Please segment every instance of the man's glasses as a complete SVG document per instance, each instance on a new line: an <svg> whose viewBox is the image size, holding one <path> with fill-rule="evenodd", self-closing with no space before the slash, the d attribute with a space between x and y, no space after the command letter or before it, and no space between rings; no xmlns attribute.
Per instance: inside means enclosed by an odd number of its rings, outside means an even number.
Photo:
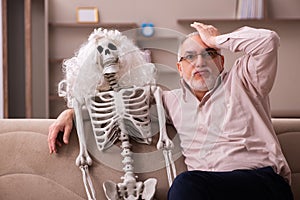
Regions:
<svg viewBox="0 0 300 200"><path fill-rule="evenodd" d="M203 58L201 59L207 60L211 60L217 57L217 56L221 56L221 54L220 54L213 48L206 48L205 51L202 52L197 54L198 53L189 53L184 56L180 58L179 62L183 61L184 60L189 61L187 62L191 62L190 63L195 61L199 55Z"/></svg>

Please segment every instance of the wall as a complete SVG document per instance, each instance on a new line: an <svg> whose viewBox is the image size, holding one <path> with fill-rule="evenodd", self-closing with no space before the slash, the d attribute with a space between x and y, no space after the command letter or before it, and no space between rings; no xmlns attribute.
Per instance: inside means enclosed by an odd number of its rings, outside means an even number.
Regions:
<svg viewBox="0 0 300 200"><path fill-rule="evenodd" d="M298 55L298 49L300 45L299 35L300 31L300 1L296 0L288 0L284 1L278 0L273 0L268 2L268 12L270 20L257 22L250 21L242 22L225 21L222 19L234 19L235 0L216 0L212 1L198 0L187 0L183 1L175 0L166 0L162 1L156 0L149 1L137 0L130 0L124 1L112 0L108 1L100 0L49 0L49 22L76 22L76 8L79 6L94 6L99 8L100 20L103 23L118 22L135 22L138 24L145 22L152 22L157 27L176 31L180 34L185 34L193 30L186 24L178 24L176 19L217 19L211 23L218 27L221 33L231 31L241 26L246 25L257 27L264 27L272 29L278 32L281 38L281 47L279 53L279 66L277 78L274 88L271 94L271 104L273 116L300 116L300 109L299 105L300 99L300 95L297 88L300 84L300 80L297 76L300 72L300 67L296 59ZM160 74L159 79L167 82L171 82L171 87L177 87L173 80L178 74L174 73L176 58L175 52L169 52L162 49L154 49L160 52L160 57L155 52L154 61L164 66L168 66L168 70L174 71L170 74L166 75ZM228 52L224 52L227 57L226 65L231 66L236 56ZM160 35L156 33L154 37L164 37L169 39L174 36ZM176 40L166 43L166 45L176 43ZM273 19L294 19L296 20L272 20Z"/></svg>

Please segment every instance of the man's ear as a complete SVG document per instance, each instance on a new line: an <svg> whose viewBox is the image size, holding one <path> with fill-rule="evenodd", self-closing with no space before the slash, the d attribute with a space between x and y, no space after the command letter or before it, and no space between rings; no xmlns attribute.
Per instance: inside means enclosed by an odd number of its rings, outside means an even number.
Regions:
<svg viewBox="0 0 300 200"><path fill-rule="evenodd" d="M225 59L223 55L221 55L221 67L220 71L223 71L224 67Z"/></svg>
<svg viewBox="0 0 300 200"><path fill-rule="evenodd" d="M182 66L181 62L177 62L176 65L177 63L177 68L181 78L182 76Z"/></svg>
<svg viewBox="0 0 300 200"><path fill-rule="evenodd" d="M224 67L225 59L223 55L221 55L221 63L224 69Z"/></svg>
<svg viewBox="0 0 300 200"><path fill-rule="evenodd" d="M217 58L219 59L215 62L217 62L216 65L221 73L224 69L224 66L225 60L223 55L219 55L221 56Z"/></svg>

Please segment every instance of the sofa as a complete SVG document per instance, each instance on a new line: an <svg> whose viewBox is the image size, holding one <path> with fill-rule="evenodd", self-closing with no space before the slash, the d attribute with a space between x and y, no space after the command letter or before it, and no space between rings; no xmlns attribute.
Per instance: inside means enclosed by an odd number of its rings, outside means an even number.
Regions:
<svg viewBox="0 0 300 200"><path fill-rule="evenodd" d="M70 199L77 200L87 199L82 179L82 175L80 169L74 164L79 151L78 141L75 128L72 132L69 144L60 148L58 153L50 155L47 144L48 127L55 120L51 119L0 119L0 156L0 199L7 200L18 200L53 199L58 200L62 199L66 200ZM300 200L300 162L299 158L300 152L300 119L292 118L274 118L273 124L285 155L292 171L292 189L294 194L295 200ZM95 190L97 199L106 199L103 190L102 185L104 181L110 180L116 183L121 182L120 178L124 173L111 165L104 164L93 154L93 164L90 168L90 173ZM166 170L162 167L155 170L142 172L136 174L141 181L154 177L158 180L156 190L155 199L162 200L166 199L168 188L168 182ZM148 145L136 144L133 148L133 152L153 152L157 151L154 145ZM175 163L177 170L177 174L187 169L183 163L183 159L175 150L174 157ZM153 166L161 161L152 159L145 154L148 166Z"/></svg>

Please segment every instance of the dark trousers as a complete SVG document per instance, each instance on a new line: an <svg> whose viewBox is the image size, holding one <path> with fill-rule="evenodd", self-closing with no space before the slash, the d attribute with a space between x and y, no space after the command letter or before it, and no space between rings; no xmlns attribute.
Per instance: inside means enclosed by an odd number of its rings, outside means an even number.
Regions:
<svg viewBox="0 0 300 200"><path fill-rule="evenodd" d="M263 168L252 170L236 170L228 172L217 172L195 171L190 171L184 172L176 177L168 193L168 200L293 200L293 195L290 187L288 183L270 167Z"/></svg>

